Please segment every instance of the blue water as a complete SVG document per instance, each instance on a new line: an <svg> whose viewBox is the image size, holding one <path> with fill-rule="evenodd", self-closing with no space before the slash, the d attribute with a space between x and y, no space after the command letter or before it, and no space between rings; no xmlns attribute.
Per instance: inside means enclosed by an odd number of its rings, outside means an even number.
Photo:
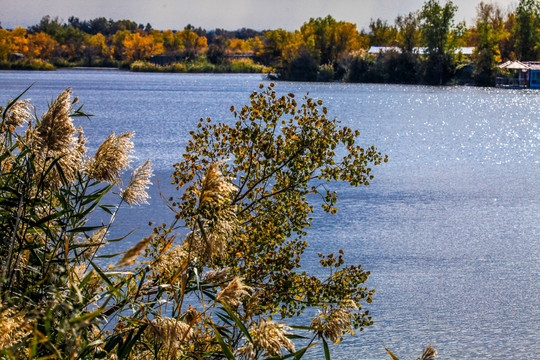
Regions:
<svg viewBox="0 0 540 360"><path fill-rule="evenodd" d="M373 326L331 349L335 359L389 359L382 342L403 359L415 359L427 344L432 343L442 359L540 359L540 92L461 87L435 87L361 84L323 84L278 82L276 91L320 98L342 124L361 131L360 144L376 145L391 161L376 169L372 186L357 189L338 186L340 199L338 214L331 218L317 212L309 236L310 245L304 263L305 268L317 272L317 252L334 252L343 247L349 261L362 264L371 274L368 285L377 290L373 303L368 306L375 322ZM130 219L115 231L140 227L139 231L125 242L134 242L148 232L147 221L168 221L172 218L160 199L157 185L166 196L174 193L169 176L187 141L187 134L202 116L218 121L231 121L230 106L240 107L264 79L259 75L143 74L114 71L89 71L66 70L53 72L0 72L0 103L4 104L29 85L34 84L27 94L42 114L48 101L69 85L87 112L97 115L90 120L77 119L85 128L91 151L111 132L135 130L136 164L151 157L156 173L151 204L137 209L125 209L121 220Z"/></svg>

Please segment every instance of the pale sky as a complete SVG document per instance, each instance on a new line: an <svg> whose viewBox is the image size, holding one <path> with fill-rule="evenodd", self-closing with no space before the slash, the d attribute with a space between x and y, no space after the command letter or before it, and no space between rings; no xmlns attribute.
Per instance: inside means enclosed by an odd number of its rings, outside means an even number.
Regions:
<svg viewBox="0 0 540 360"><path fill-rule="evenodd" d="M82 20L88 20L99 17L111 18L115 20L126 19L143 24L149 23L156 29L161 30L172 29L181 30L188 24L210 30L217 28L236 30L244 27L258 30L282 28L288 30L299 29L301 25L312 17L323 17L330 15L340 21L347 21L357 25L358 30L367 29L371 18L375 19L380 18L392 24L397 15L402 15L421 9L425 0L312 0L306 1L292 0L120 0L0 0L0 23L5 28L13 28L17 26L27 27L38 23L43 16L58 17L65 22L72 15ZM476 15L476 7L481 0L452 0L458 7L456 22L465 20L469 26ZM499 0L495 1L485 0L499 5L505 12L510 7L515 7L518 0Z"/></svg>

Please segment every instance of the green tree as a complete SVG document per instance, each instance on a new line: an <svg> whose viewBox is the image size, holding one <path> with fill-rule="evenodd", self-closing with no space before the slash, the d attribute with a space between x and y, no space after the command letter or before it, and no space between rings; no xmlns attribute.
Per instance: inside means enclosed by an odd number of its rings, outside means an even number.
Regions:
<svg viewBox="0 0 540 360"><path fill-rule="evenodd" d="M294 34L283 29L279 28L280 29L265 31L264 34L264 48L260 57L264 64L282 68L286 50L293 42Z"/></svg>
<svg viewBox="0 0 540 360"><path fill-rule="evenodd" d="M412 12L404 16L398 15L395 21L396 27L398 31L397 36L397 44L403 52L412 53L415 48L419 46L420 42L420 38L419 23L418 14Z"/></svg>
<svg viewBox="0 0 540 360"><path fill-rule="evenodd" d="M499 47L501 54L501 61L512 60L516 60L515 48L516 38L514 32L516 17L515 13L508 13L504 21L502 29L501 38L499 43Z"/></svg>
<svg viewBox="0 0 540 360"><path fill-rule="evenodd" d="M421 24L422 41L426 54L427 58L424 64L424 75L425 81L431 84L443 84L450 80L455 71L454 48L451 40L451 36L454 24L453 19L457 8L450 0L443 6L436 0L429 0L425 2L420 14Z"/></svg>
<svg viewBox="0 0 540 360"><path fill-rule="evenodd" d="M503 22L501 12L495 5L482 2L477 6L476 30L477 42L473 56L475 64L473 75L477 84L482 85L493 85L495 78L497 66L501 59L500 57L499 44L502 32Z"/></svg>
<svg viewBox="0 0 540 360"><path fill-rule="evenodd" d="M393 46L396 42L396 38L398 33L396 27L389 25L387 21L384 21L380 19L375 20L371 19L369 26L370 31L369 35L370 39L370 45L379 46Z"/></svg>
<svg viewBox="0 0 540 360"><path fill-rule="evenodd" d="M304 43L313 55L319 65L323 65L328 64L335 65L341 56L353 50L358 50L360 47L359 35L354 24L341 21L336 21L331 15L324 18L311 18L308 22L303 24L300 31Z"/></svg>
<svg viewBox="0 0 540 360"><path fill-rule="evenodd" d="M62 25L58 17L52 18L48 15L42 17L39 24L29 27L29 33L36 33L43 32L54 37L56 37L57 32L61 30Z"/></svg>
<svg viewBox="0 0 540 360"><path fill-rule="evenodd" d="M514 32L516 38L515 49L516 55L519 60L526 61L534 61L540 59L540 0L520 0L516 13Z"/></svg>

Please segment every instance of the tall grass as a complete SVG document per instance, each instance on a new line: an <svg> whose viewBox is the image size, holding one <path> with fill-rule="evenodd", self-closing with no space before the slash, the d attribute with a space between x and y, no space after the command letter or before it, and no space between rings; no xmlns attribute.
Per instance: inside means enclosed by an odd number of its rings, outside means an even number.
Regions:
<svg viewBox="0 0 540 360"><path fill-rule="evenodd" d="M131 64L130 70L136 72L162 72L185 73L265 73L270 71L265 65L256 64L250 59L237 59L229 60L219 64L213 64L203 59L198 59L194 61L176 63L168 65L158 65L145 61L136 61Z"/></svg>
<svg viewBox="0 0 540 360"><path fill-rule="evenodd" d="M48 71L57 69L54 65L44 60L38 59L23 59L25 60L9 61L0 61L0 69L7 70L46 70Z"/></svg>

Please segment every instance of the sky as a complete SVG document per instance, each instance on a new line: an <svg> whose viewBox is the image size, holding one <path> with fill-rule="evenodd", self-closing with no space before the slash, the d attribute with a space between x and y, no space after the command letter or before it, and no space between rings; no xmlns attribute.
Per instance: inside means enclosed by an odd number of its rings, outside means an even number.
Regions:
<svg viewBox="0 0 540 360"><path fill-rule="evenodd" d="M402 15L421 9L425 0L248 0L0 0L0 23L3 28L26 27L37 24L43 16L57 17L65 22L72 15L84 21L99 17L104 17L116 20L127 19L145 25L149 23L157 30L180 30L189 24L209 30L220 28L228 30L236 30L244 27L259 30L282 28L291 31L298 29L311 18L323 17L330 15L339 21L347 21L357 25L358 30L367 29L371 19L381 18L392 24L397 15ZM465 20L468 24L472 24L479 0L452 0L459 7L455 19L457 22ZM516 5L518 0L483 1L496 3L504 10Z"/></svg>

